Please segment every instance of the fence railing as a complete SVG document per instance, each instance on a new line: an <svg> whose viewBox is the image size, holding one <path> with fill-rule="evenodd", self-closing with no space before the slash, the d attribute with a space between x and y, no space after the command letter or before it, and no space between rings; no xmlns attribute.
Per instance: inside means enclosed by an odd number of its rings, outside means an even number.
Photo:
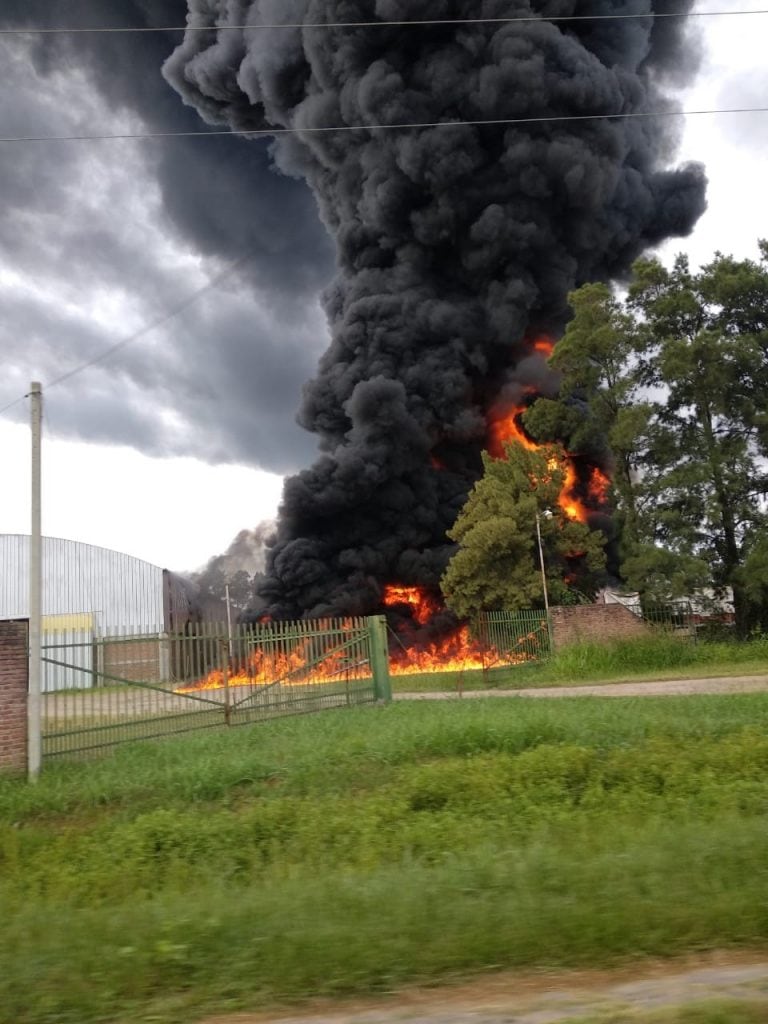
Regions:
<svg viewBox="0 0 768 1024"><path fill-rule="evenodd" d="M614 600L614 603L622 605L652 630L695 642L703 624L713 622L713 616L697 614L689 601L679 600L651 603L635 598L630 600Z"/></svg>
<svg viewBox="0 0 768 1024"><path fill-rule="evenodd" d="M389 671L399 674L444 673L447 689L473 671L489 672L546 657L551 650L547 618L542 611L488 612L429 643L408 645L389 641L384 616L240 625L230 629L224 624L205 623L187 628L183 634L127 629L97 636L84 632L50 634L43 643L43 757L47 759L88 754L126 742L209 728L244 724L272 717L389 699Z"/></svg>
<svg viewBox="0 0 768 1024"><path fill-rule="evenodd" d="M389 699L385 627L377 617L262 624L233 627L205 623L178 636L159 632L79 638L57 636L44 644L43 758L82 755L127 742L202 729L243 724L273 717Z"/></svg>
<svg viewBox="0 0 768 1024"><path fill-rule="evenodd" d="M551 643L550 626L546 614L539 610L522 610L513 612L505 611L483 612L471 625L472 633L479 639L486 652L487 668L502 667L543 659L551 655Z"/></svg>

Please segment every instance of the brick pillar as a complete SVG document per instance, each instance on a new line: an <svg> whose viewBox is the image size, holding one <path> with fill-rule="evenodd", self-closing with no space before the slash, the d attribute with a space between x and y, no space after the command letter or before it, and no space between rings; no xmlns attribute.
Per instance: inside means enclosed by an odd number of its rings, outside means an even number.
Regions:
<svg viewBox="0 0 768 1024"><path fill-rule="evenodd" d="M0 771L24 773L27 767L27 704L28 682L28 620L1 620L0 625Z"/></svg>

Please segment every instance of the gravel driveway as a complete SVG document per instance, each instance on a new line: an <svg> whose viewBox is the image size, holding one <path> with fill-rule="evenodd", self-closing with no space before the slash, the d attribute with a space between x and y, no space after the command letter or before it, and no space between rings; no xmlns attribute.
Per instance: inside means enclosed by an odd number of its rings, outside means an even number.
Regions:
<svg viewBox="0 0 768 1024"><path fill-rule="evenodd" d="M489 697L528 698L599 697L670 696L682 695L762 692L768 690L768 675L750 675L744 676L683 679L660 681L647 681L554 687L540 687L511 690L505 689L469 690L461 692L404 692L393 695L395 700L433 700L485 698Z"/></svg>
<svg viewBox="0 0 768 1024"><path fill-rule="evenodd" d="M200 1024L422 1024L553 1024L589 1015L612 1014L611 1021L625 1020L622 1014L662 1010L710 1000L730 1000L763 1004L768 1018L768 957L751 954L706 954L673 961L649 962L614 971L581 971L550 973L502 973L461 985L409 990L376 1000L339 1003L322 1002L301 1013L249 1014L210 1017Z"/></svg>

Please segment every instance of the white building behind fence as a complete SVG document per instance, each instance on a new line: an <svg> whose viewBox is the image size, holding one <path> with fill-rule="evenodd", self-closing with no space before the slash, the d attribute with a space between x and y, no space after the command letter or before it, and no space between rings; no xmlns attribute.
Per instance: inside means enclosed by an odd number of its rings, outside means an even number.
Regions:
<svg viewBox="0 0 768 1024"><path fill-rule="evenodd" d="M89 674L98 672L99 642L110 637L161 636L176 627L174 619L182 617L188 600L176 577L162 568L123 553L83 543L44 536L42 543L42 620L43 643L49 658L44 662L43 690L84 686ZM0 535L0 619L28 618L29 614L29 535ZM67 652L57 657L55 651Z"/></svg>

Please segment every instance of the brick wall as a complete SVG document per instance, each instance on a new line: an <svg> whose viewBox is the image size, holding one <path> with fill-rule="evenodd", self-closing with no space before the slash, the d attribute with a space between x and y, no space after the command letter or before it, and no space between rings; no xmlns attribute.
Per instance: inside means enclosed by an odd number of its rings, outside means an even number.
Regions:
<svg viewBox="0 0 768 1024"><path fill-rule="evenodd" d="M604 643L649 635L650 629L634 612L619 604L595 604L591 605L551 608L552 638L554 650L559 650L569 645L581 642Z"/></svg>
<svg viewBox="0 0 768 1024"><path fill-rule="evenodd" d="M28 680L28 624L26 620L1 620L0 625L0 771L25 773L27 756L27 702Z"/></svg>
<svg viewBox="0 0 768 1024"><path fill-rule="evenodd" d="M139 637L134 639L126 639L104 640L102 648L102 663L99 669L107 675L130 681L156 683L162 680L162 641Z"/></svg>

